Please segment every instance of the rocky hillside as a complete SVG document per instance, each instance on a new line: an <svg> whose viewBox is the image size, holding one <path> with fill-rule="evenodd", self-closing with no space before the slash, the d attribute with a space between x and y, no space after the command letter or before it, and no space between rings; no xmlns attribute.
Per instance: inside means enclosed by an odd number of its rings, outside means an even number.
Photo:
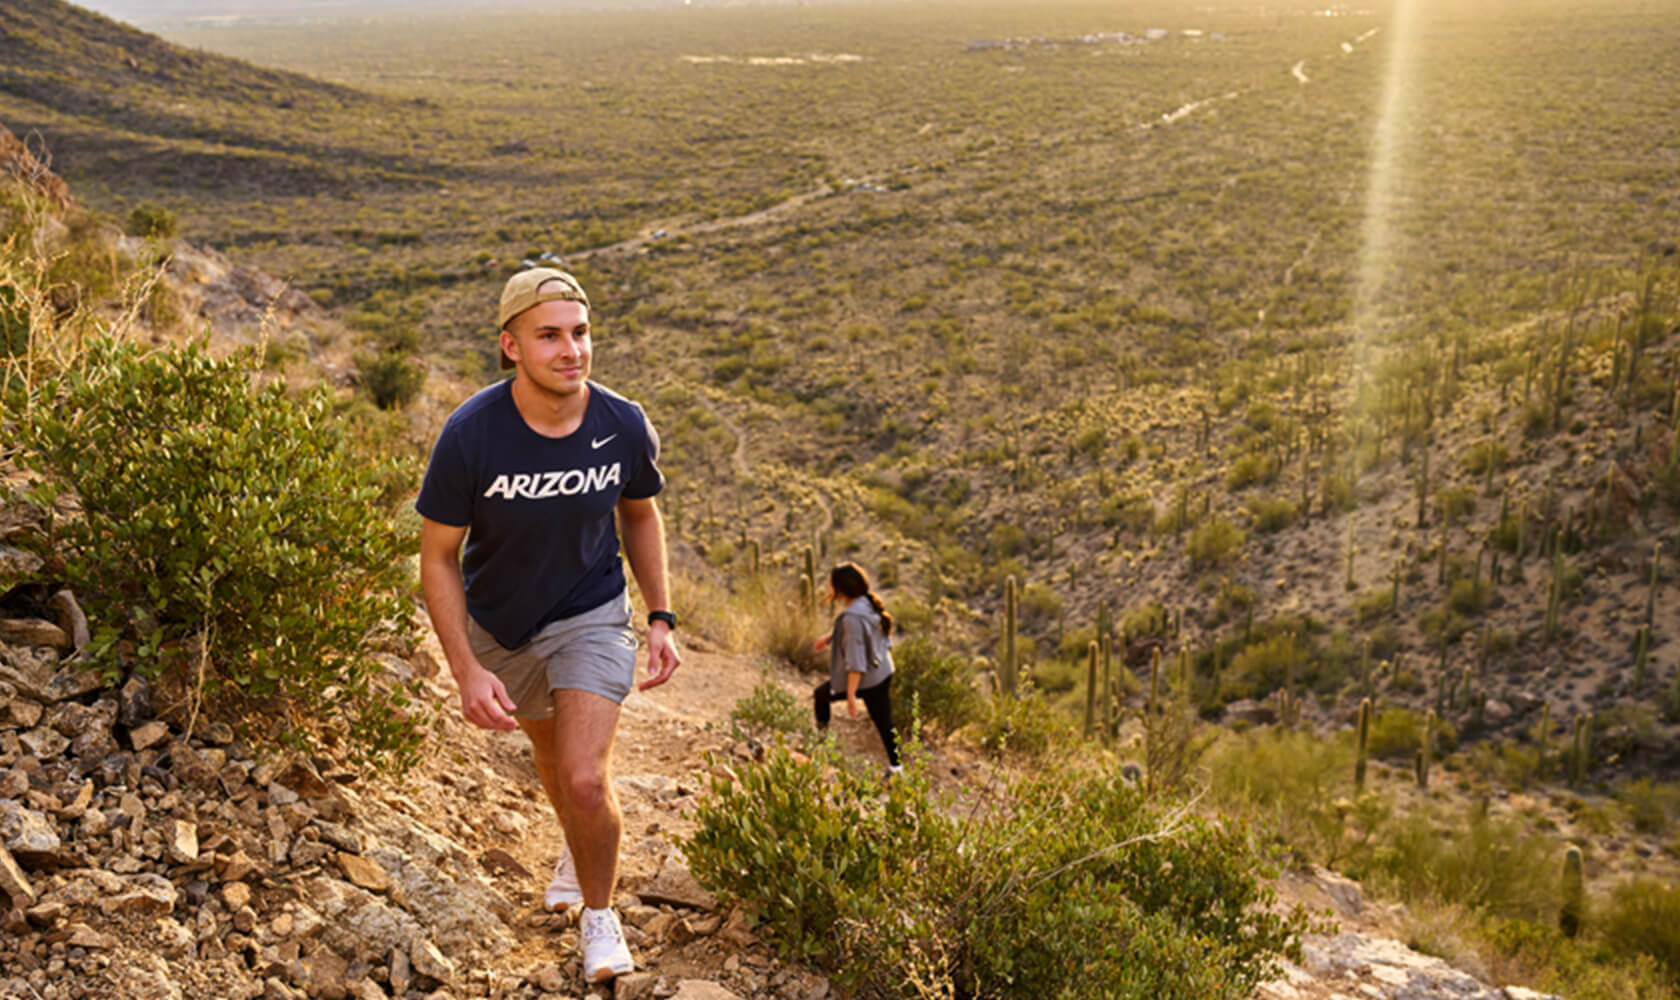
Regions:
<svg viewBox="0 0 1680 1000"><path fill-rule="evenodd" d="M74 652L88 631L73 595L60 590L41 611L53 618L17 617L21 594L10 594L0 628L0 887L10 898L0 956L0 996L54 998L453 998L557 998L609 994L581 982L572 921L540 912L540 893L559 842L520 737L481 732L448 717L422 768L400 780L350 771L329 759L280 755L243 743L222 723L184 731L137 676L114 688L78 665ZM677 847L713 757L745 761L754 753L718 725L760 675L751 660L693 651L671 685L627 702L616 784L626 815L624 876L618 900L639 965L609 995L630 998L822 1000L833 992L822 975L777 962L740 910L724 908L689 875ZM1322 871L1284 880L1282 894L1337 913L1345 933L1309 940L1306 961L1260 992L1265 999L1345 996L1529 1000L1539 993L1483 986L1472 976L1383 936L1400 921L1396 910L1363 902L1356 884ZM420 675L439 704L453 706L456 694L432 647L387 668ZM977 764L935 751L935 767L958 782L976 779ZM9 539L29 529L39 513L13 505L0 518ZM866 722L841 723L843 739L860 756L871 751ZM8 572L30 571L31 556L0 542Z"/></svg>

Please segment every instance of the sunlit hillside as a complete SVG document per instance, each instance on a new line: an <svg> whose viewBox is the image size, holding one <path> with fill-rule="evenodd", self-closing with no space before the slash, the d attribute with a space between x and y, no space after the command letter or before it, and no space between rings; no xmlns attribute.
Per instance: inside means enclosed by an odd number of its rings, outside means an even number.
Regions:
<svg viewBox="0 0 1680 1000"><path fill-rule="evenodd" d="M721 648L798 661L817 614L792 605L802 568L855 557L871 569L904 627L906 664L1002 693L970 728L976 752L1054 754L1079 733L1104 761L1142 757L1151 783L1176 759L1227 815L1253 819L1279 857L1337 868L1416 906L1463 907L1516 972L1592 998L1630 995L1624 983L1673 982L1673 945L1628 942L1643 904L1672 897L1680 815L1680 384L1680 18L1660 0L1395 0L1357 6L903 3L600 11L368 12L321 22L173 22L156 38L54 0L22 0L0 9L0 118L107 216L178 221L180 235L281 275L352 330L362 408L396 410L390 446L421 456L453 398L497 376L490 315L499 285L525 261L558 260L581 275L594 303L597 378L645 402L665 441L666 511L688 584L677 607L694 633ZM1555 925L1555 847L1588 842L1588 878L1630 886L1615 949L1639 955L1613 976L1532 927ZM1374 786L1352 786L1353 729L1367 699ZM320 352L299 332L268 344L274 364Z"/></svg>
<svg viewBox="0 0 1680 1000"><path fill-rule="evenodd" d="M112 209L152 200L178 212L184 232L278 271L378 339L473 379L491 377L487 302L518 260L554 252L598 288L601 377L647 399L667 436L680 533L725 566L753 541L774 561L803 548L862 555L909 601L958 600L933 618L982 654L1006 575L1022 580L1033 661L1052 690L1073 685L1099 603L1119 613L1158 603L1206 674L1205 709L1272 691L1281 678L1220 678L1219 665L1256 632L1296 631L1312 668L1303 676L1334 714L1368 640L1408 694L1431 698L1470 665L1487 691L1536 687L1579 709L1656 699L1680 649L1665 601L1648 641L1647 693L1609 680L1632 661L1654 541L1674 531L1672 444L1677 231L1674 22L1654 3L1533 3L1185 11L1180 5L961 5L456 16L173 32L172 40L330 82L209 68L190 79L199 110L168 118L167 70L139 63L140 85L80 103L14 66L0 114L45 136L67 178ZM1553 533L1588 581L1568 598L1568 643L1546 638Z"/></svg>

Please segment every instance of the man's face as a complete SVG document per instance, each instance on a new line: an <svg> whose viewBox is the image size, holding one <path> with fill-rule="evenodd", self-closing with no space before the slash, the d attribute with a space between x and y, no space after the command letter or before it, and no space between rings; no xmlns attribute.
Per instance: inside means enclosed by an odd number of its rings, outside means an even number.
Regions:
<svg viewBox="0 0 1680 1000"><path fill-rule="evenodd" d="M564 396L579 392L589 376L592 351L587 307L580 302L569 300L551 300L537 305L515 317L500 336L503 349L516 366L516 377L524 377L536 388L550 394Z"/></svg>

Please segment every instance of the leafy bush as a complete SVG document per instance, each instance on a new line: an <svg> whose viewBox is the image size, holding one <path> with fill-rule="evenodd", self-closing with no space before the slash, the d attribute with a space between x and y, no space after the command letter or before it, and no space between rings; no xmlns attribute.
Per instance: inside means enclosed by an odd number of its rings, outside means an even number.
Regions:
<svg viewBox="0 0 1680 1000"><path fill-rule="evenodd" d="M1466 486L1443 487L1436 492L1437 505L1443 518L1450 523L1455 523L1463 520L1475 511L1476 499L1476 490L1475 486Z"/></svg>
<svg viewBox="0 0 1680 1000"><path fill-rule="evenodd" d="M814 734L814 720L808 704L794 697L776 683L767 668L751 692L732 707L729 715L732 722L758 732L775 733L803 738Z"/></svg>
<svg viewBox="0 0 1680 1000"><path fill-rule="evenodd" d="M1624 952L1649 955L1662 965L1675 985L1680 987L1680 889L1655 879L1642 878L1621 883L1615 888L1603 916L1603 934L1617 949Z"/></svg>
<svg viewBox="0 0 1680 1000"><path fill-rule="evenodd" d="M249 707L279 708L275 735L302 743L348 733L357 756L405 767L415 762L421 734L403 687L384 687L370 653L388 643L407 641L410 613L399 596L408 580L406 556L414 542L385 505L379 478L390 463L371 465L330 418L331 402L324 391L295 399L278 383L255 389L250 359L213 360L196 345L154 353L106 337L90 342L84 364L36 387L38 398L20 428L27 464L45 476L43 494L76 493L83 515L63 526L69 577L99 628L92 651L106 664L163 676L230 713Z"/></svg>
<svg viewBox="0 0 1680 1000"><path fill-rule="evenodd" d="M1623 804L1635 829L1646 835L1659 835L1667 828L1671 814L1680 810L1680 788L1668 783L1654 784L1648 776L1620 783L1615 792L1616 798Z"/></svg>
<svg viewBox="0 0 1680 1000"><path fill-rule="evenodd" d="M1423 719L1419 714L1403 707L1385 708L1372 716L1368 733L1368 752L1374 757L1409 761L1416 750L1421 746Z"/></svg>
<svg viewBox="0 0 1680 1000"><path fill-rule="evenodd" d="M1488 584L1470 578L1459 578L1451 582L1447 599L1447 607L1455 614L1469 616L1480 614L1486 606L1490 596Z"/></svg>
<svg viewBox="0 0 1680 1000"><path fill-rule="evenodd" d="M398 351L389 350L358 357L358 375L361 383L368 391L377 407L385 410L402 408L413 400L424 382L425 372L413 359Z"/></svg>
<svg viewBox="0 0 1680 1000"><path fill-rule="evenodd" d="M1539 921L1554 919L1559 901L1557 851L1554 845L1527 830L1519 818L1492 818L1476 807L1441 816L1415 812L1398 818L1382 833L1380 846L1369 852L1351 873L1406 901L1425 899L1454 903L1487 914Z"/></svg>
<svg viewBox="0 0 1680 1000"><path fill-rule="evenodd" d="M1256 530L1265 533L1272 533L1287 527L1295 521L1298 511L1296 504L1287 498L1279 497L1260 497L1250 501L1247 508Z"/></svg>
<svg viewBox="0 0 1680 1000"><path fill-rule="evenodd" d="M1462 459L1462 466L1468 472L1475 475L1483 475L1487 472L1490 462L1495 473L1504 468L1509 459L1505 445L1499 441L1483 441L1470 446L1465 452Z"/></svg>
<svg viewBox="0 0 1680 1000"><path fill-rule="evenodd" d="M1228 468L1225 478L1226 489L1234 491L1257 484L1269 484L1277 479L1279 472L1278 464L1274 456L1269 452L1249 452L1238 457Z"/></svg>
<svg viewBox="0 0 1680 1000"><path fill-rule="evenodd" d="M1224 693L1234 698L1261 697L1284 686L1292 679L1297 690L1303 685L1316 686L1323 665L1309 644L1285 634L1274 634L1243 646L1231 659L1223 679Z"/></svg>
<svg viewBox="0 0 1680 1000"><path fill-rule="evenodd" d="M1192 566L1198 568L1223 566L1230 562L1246 542L1246 536L1240 528L1224 518L1215 518L1198 526L1191 534L1187 543L1187 550Z"/></svg>
<svg viewBox="0 0 1680 1000"><path fill-rule="evenodd" d="M981 745L995 754L1008 753L1031 759L1040 758L1055 746L1062 745L1073 737L1071 724L1067 716L1049 704L1041 693L1029 687L1024 689L1015 697L996 697L987 702L987 710L979 722L979 737Z"/></svg>
<svg viewBox="0 0 1680 1000"><path fill-rule="evenodd" d="M1353 607L1356 620L1362 624L1368 623L1387 614L1392 609L1393 599L1392 589L1387 587L1368 588L1353 599Z"/></svg>
<svg viewBox="0 0 1680 1000"><path fill-rule="evenodd" d="M132 210L128 217L125 229L128 236L162 239L174 238L178 230L178 221L174 212L165 207L149 203L143 203Z"/></svg>
<svg viewBox="0 0 1680 1000"><path fill-rule="evenodd" d="M1323 740L1306 731L1270 727L1228 736L1215 743L1204 759L1212 779L1209 793L1222 814L1265 822L1268 834L1300 860L1334 865L1365 835L1369 835L1388 814L1380 796L1363 796L1358 805L1343 796L1352 794L1355 752L1350 737Z"/></svg>
<svg viewBox="0 0 1680 1000"><path fill-rule="evenodd" d="M1209 824L1181 812L1162 813L1117 776L1072 772L1015 784L990 810L957 810L914 767L884 787L825 752L808 761L774 748L763 762L715 780L696 813L698 829L683 848L701 884L751 907L784 957L812 962L830 971L851 995L872 999L916 995L1016 998L1240 998L1275 971L1280 955L1295 955L1307 920L1301 911L1272 912L1270 891L1260 886L1240 823Z"/></svg>

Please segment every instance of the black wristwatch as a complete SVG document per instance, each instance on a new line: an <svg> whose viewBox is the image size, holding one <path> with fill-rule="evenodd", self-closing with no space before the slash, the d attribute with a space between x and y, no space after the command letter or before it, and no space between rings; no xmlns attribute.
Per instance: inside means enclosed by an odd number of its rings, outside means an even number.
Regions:
<svg viewBox="0 0 1680 1000"><path fill-rule="evenodd" d="M674 613L668 610L655 610L648 613L647 618L647 622L650 626L656 621L663 621L674 631L677 627L677 619Z"/></svg>

